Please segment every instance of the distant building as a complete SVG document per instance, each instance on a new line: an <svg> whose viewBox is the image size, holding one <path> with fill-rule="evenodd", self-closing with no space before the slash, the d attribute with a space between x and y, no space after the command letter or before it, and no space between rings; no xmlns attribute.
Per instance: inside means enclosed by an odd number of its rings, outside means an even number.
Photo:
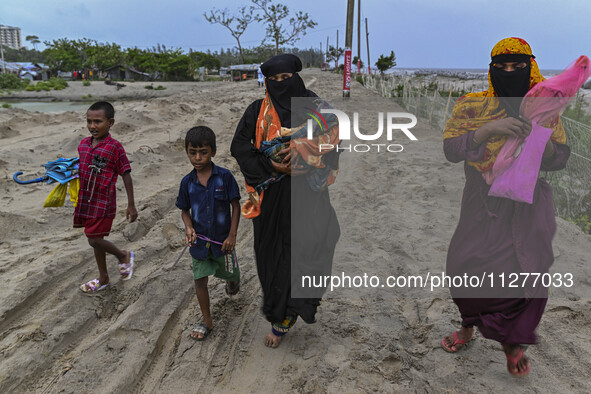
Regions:
<svg viewBox="0 0 591 394"><path fill-rule="evenodd" d="M240 81L250 79L257 79L258 73L259 64L244 64L240 65L230 65L229 67L220 69L220 75L225 75L229 72L232 77L234 81Z"/></svg>
<svg viewBox="0 0 591 394"><path fill-rule="evenodd" d="M152 75L139 71L134 68L130 66L124 65L119 64L108 68L103 71L107 74L107 78L111 80L140 80L147 81L153 79L159 79Z"/></svg>
<svg viewBox="0 0 591 394"><path fill-rule="evenodd" d="M21 28L15 27L0 25L0 40L1 44L15 49L18 49L22 47L21 32Z"/></svg>

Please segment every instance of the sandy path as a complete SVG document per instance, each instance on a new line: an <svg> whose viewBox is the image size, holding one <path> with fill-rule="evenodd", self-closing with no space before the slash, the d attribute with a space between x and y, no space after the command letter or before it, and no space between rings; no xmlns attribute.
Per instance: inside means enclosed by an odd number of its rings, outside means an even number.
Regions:
<svg viewBox="0 0 591 394"><path fill-rule="evenodd" d="M166 271L182 250L182 222L174 203L180 178L189 171L180 138L191 125L208 124L219 135L216 163L232 170L240 180L238 167L227 151L235 127L246 106L263 93L254 83L193 83L191 91L168 89L169 97L116 103L117 124L112 133L122 142L131 158L139 220L131 225L124 221L124 189L119 184L119 210L111 239L136 251L139 265L132 281L120 282L113 259L108 260L113 287L97 297L83 296L75 287L97 274L93 255L81 232L70 228L72 207L42 209L42 201L52 188L46 185L19 186L11 180L12 172L22 169L32 176L40 164L59 155L75 155L78 142L86 133L82 113L34 114L18 110L0 110L0 126L7 137L0 139L0 187L3 203L0 212L0 227L6 229L0 243L0 276L5 285L0 288L0 392L77 392L91 389L98 392L269 392L281 390L304 392L400 391L453 392L543 391L584 392L591 390L590 299L561 291L554 292L539 329L540 345L530 348L533 372L524 380L507 375L504 356L497 344L478 335L467 351L451 356L438 347L440 339L460 324L457 310L445 289L341 289L328 293L313 326L298 322L277 350L267 349L262 341L270 326L260 314L261 297L252 248L252 223L242 219L237 249L244 277L241 294L228 299L221 280L210 281L215 328L205 343L189 339L188 330L199 318L187 257L172 271ZM405 152L393 154L342 155L341 173L330 193L343 230L334 265L335 274L389 276L443 271L446 251L458 217L463 178L462 166L446 162L441 149L441 133L419 122L413 131L420 140L412 143L399 135L394 142L404 144ZM359 111L362 121L373 125L377 107L396 112L400 108L354 84L353 100L341 101L339 76L317 71L303 72L312 89L347 112ZM556 268L572 270L577 278L591 278L588 254L591 250L591 237L580 232L573 224L560 220L555 242Z"/></svg>

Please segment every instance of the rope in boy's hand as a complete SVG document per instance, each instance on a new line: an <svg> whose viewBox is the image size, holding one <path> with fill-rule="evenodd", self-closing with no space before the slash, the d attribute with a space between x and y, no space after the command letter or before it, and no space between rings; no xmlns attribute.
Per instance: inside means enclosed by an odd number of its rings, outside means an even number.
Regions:
<svg viewBox="0 0 591 394"><path fill-rule="evenodd" d="M168 268L165 268L166 271L170 271L173 270L182 257L187 248L188 248L189 244L186 244L185 246L174 263L173 264L173 265Z"/></svg>
<svg viewBox="0 0 591 394"><path fill-rule="evenodd" d="M189 246L192 246L192 244L186 244L174 263L168 268L165 268L166 271L170 271L173 270L182 257L184 253ZM203 235L199 234L197 234L197 238L198 238L207 242L212 242L219 245L222 245L222 243L211 239ZM234 268L238 267L237 266L237 257L234 248L231 252L234 258Z"/></svg>

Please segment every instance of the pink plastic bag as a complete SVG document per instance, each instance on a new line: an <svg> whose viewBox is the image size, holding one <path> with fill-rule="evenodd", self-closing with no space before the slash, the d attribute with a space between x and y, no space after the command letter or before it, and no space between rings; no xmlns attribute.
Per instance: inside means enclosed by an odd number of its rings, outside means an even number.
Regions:
<svg viewBox="0 0 591 394"><path fill-rule="evenodd" d="M483 176L487 184L491 185L497 177L505 171L514 162L524 143L524 140L516 137L507 137L506 141L500 151L491 169L483 173Z"/></svg>
<svg viewBox="0 0 591 394"><path fill-rule="evenodd" d="M521 104L520 111L520 115L525 118L536 122L542 124L554 117L559 116L591 74L590 61L588 57L583 55L578 58L567 67L563 72L540 83L527 92Z"/></svg>
<svg viewBox="0 0 591 394"><path fill-rule="evenodd" d="M508 198L518 201L532 203L534 190L541 163L541 158L547 141L553 130L538 126L561 114L578 90L591 74L591 62L587 56L580 56L561 73L538 84L528 91L521 104L520 115L524 118L532 121L533 128L529 136L524 141L515 137L508 137L493 165L492 169L483 174L484 178L488 184L492 184L489 195Z"/></svg>
<svg viewBox="0 0 591 394"><path fill-rule="evenodd" d="M497 176L490 188L488 195L492 196L508 198L517 201L532 204L535 185L537 181L543 153L547 142L550 137L552 130L538 125L533 121L531 134L526 138L521 151L516 151L517 157L504 172Z"/></svg>

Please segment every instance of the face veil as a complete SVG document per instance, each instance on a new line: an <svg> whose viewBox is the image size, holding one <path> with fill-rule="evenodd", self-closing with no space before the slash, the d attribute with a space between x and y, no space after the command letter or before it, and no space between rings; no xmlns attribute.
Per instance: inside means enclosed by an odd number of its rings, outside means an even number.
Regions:
<svg viewBox="0 0 591 394"><path fill-rule="evenodd" d="M279 116L282 126L287 127L291 127L291 101L292 97L306 97L308 92L302 79L297 73L302 70L302 64L300 60L297 56L290 54L284 54L272 57L261 65L261 70L266 79L266 83L267 91ZM274 81L268 78L281 73L289 73L293 76L280 81Z"/></svg>
<svg viewBox="0 0 591 394"><path fill-rule="evenodd" d="M532 56L524 54L500 54L492 57L489 70L490 78L492 86L499 98L500 104L506 111L508 116L519 117L519 109L523 98L530 88L531 62ZM495 66L496 63L525 63L527 67L517 68L512 71L506 71Z"/></svg>

